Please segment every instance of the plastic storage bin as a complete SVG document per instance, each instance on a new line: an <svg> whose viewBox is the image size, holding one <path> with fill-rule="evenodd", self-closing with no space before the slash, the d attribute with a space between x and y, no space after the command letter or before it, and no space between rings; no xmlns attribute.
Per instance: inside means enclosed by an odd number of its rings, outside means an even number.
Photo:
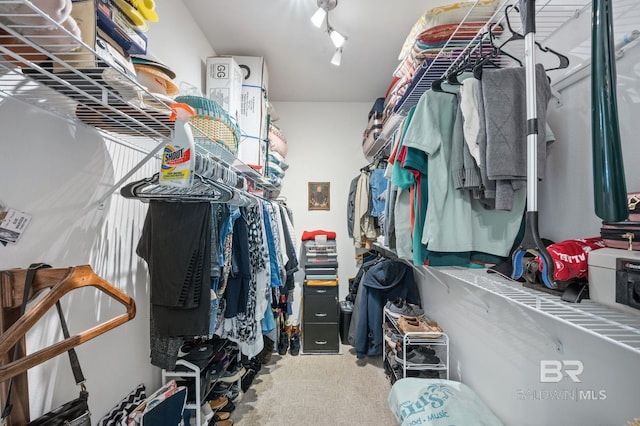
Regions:
<svg viewBox="0 0 640 426"><path fill-rule="evenodd" d="M344 300L346 301L340 301L340 308L339 325L340 337L342 344L349 344L348 340L349 330L352 315L353 311L353 302Z"/></svg>

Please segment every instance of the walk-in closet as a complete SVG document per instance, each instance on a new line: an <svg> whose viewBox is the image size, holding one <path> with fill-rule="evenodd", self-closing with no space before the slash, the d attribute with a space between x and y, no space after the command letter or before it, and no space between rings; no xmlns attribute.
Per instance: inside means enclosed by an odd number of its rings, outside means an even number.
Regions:
<svg viewBox="0 0 640 426"><path fill-rule="evenodd" d="M281 0L0 0L0 419L6 425L230 426L373 425L640 426L640 175L637 163L640 9L637 0Z"/></svg>

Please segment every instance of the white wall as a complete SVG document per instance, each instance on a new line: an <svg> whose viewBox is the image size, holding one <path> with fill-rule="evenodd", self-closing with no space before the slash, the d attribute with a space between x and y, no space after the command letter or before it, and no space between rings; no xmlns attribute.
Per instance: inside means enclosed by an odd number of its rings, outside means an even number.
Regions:
<svg viewBox="0 0 640 426"><path fill-rule="evenodd" d="M108 198L106 208L98 209L97 200L145 156L141 153L106 140L93 129L68 122L13 100L5 100L0 103L0 127L3 133L0 144L5 155L0 156L0 199L9 206L31 214L33 218L21 240L16 245L0 246L0 269L25 268L34 262L46 262L55 267L89 264L96 273L132 297L137 304L137 315L133 320L77 347L78 353L90 394L89 402L94 422L138 384L143 382L151 393L160 385L160 370L149 363L149 286L146 265L135 253L146 210L146 204L121 197L118 192ZM161 22L152 24L149 31L150 51L174 69L178 75L176 82L184 81L201 88L203 60L214 52L181 2L164 1L156 3ZM32 417L76 397L79 392L73 381L67 358L64 354L29 371L30 402ZM77 333L124 312L121 306L92 288L73 292L62 299L71 333ZM33 327L27 337L28 353L62 339L58 321L48 314ZM130 179L138 179L154 174L158 165L154 159Z"/></svg>
<svg viewBox="0 0 640 426"><path fill-rule="evenodd" d="M313 103L279 102L274 103L275 108L281 118L276 124L281 128L288 142L288 154L286 159L290 166L286 173L281 195L287 198L287 203L293 210L298 241L303 231L319 230L336 231L339 268L339 287L340 301L348 294L348 278L356 275L355 251L352 239L347 236L347 203L350 181L359 174L359 169L368 164L362 152L361 144L363 132L367 124L367 116L373 102L369 103ZM309 211L307 207L308 193L307 182L330 182L330 211ZM305 276L301 273L296 275L296 281L300 284Z"/></svg>

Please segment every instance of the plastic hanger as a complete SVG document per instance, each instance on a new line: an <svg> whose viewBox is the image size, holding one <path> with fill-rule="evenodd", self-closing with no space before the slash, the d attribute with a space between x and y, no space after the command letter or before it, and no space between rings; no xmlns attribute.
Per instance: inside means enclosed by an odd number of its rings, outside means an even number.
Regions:
<svg viewBox="0 0 640 426"><path fill-rule="evenodd" d="M443 93L447 93L455 96L458 93L446 91L442 88L442 84L444 81L444 77L442 77L437 79L432 82L431 88L433 91Z"/></svg>
<svg viewBox="0 0 640 426"><path fill-rule="evenodd" d="M161 200L179 202L201 202L205 201L214 202L228 202L234 200L234 195L235 189L231 189L223 183L214 181L196 174L194 176L194 182L191 188L176 188L159 185L159 172L150 177L130 183L121 188L120 192L123 197L132 199L151 200Z"/></svg>
<svg viewBox="0 0 640 426"><path fill-rule="evenodd" d="M509 10L513 9L518 12L519 12L518 6L511 5L505 6L505 18L507 26L511 34L510 38L504 41L499 48L500 49L505 45L510 42L516 40L524 40L524 36L516 31L512 28L509 16ZM542 45L537 41L535 41L536 46L543 52L547 53L551 53L555 55L558 59L559 63L557 67L545 69L548 71L560 69L564 69L568 67L570 62L568 57L548 47Z"/></svg>
<svg viewBox="0 0 640 426"><path fill-rule="evenodd" d="M490 65L497 69L502 67L493 60L498 58L502 55L506 56L512 59L516 62L521 66L523 66L522 62L517 58L509 53L502 50L502 46L507 43L503 43L500 47L496 45L494 36L492 31L489 31L488 33L490 45L492 46L492 50L487 54L481 55L480 57L472 69L474 77L481 80L482 70L485 66Z"/></svg>
<svg viewBox="0 0 640 426"><path fill-rule="evenodd" d="M4 381L48 360L53 358L118 326L127 322L135 317L136 310L134 300L96 274L89 265L84 265L66 268L55 268L41 269L36 272L32 286L32 295L30 299L46 288L52 289L0 336L0 357L4 357L14 346L52 306L66 294L74 290L91 286L105 293L126 307L125 313L42 349L7 364L0 366L0 381ZM21 296L27 272L26 268L0 271L0 282L2 286L2 293L6 298L1 301L3 308L16 308L22 304Z"/></svg>

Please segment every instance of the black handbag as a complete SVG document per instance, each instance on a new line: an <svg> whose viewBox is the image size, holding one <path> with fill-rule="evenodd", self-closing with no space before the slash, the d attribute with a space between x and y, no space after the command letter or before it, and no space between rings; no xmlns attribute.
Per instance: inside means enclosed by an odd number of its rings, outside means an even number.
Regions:
<svg viewBox="0 0 640 426"><path fill-rule="evenodd" d="M79 397L52 410L27 424L27 426L91 426L90 412L88 405L88 393L85 386L85 379L82 372L77 355L73 348L68 351L69 358L76 383L81 388ZM32 264L29 268L26 277L21 314L22 316L24 313L29 292L37 269L50 267L49 265L41 264ZM70 337L68 329L60 303L57 301L56 306L65 339ZM10 399L13 379L11 379L6 401L5 408L2 414L2 420L9 416L11 411ZM14 360L17 353L17 344L14 350Z"/></svg>

